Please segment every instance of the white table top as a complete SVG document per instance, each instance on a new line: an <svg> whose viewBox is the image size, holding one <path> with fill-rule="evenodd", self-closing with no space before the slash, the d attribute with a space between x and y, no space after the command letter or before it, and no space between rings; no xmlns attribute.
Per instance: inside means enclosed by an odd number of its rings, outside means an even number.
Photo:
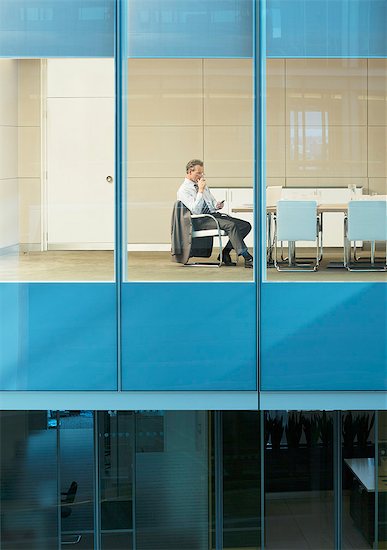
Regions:
<svg viewBox="0 0 387 550"><path fill-rule="evenodd" d="M368 492L375 492L375 463L374 458L357 458L349 459L344 459L345 464L346 463ZM387 492L387 460L384 459L378 469L378 492Z"/></svg>
<svg viewBox="0 0 387 550"><path fill-rule="evenodd" d="M374 458L353 458L351 459L347 458L343 460L349 467L358 479L368 492L375 492L375 462Z"/></svg>

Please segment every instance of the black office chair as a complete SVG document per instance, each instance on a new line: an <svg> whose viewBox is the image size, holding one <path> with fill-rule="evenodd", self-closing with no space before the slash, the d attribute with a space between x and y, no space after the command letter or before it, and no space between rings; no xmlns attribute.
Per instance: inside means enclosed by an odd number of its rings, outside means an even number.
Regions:
<svg viewBox="0 0 387 550"><path fill-rule="evenodd" d="M72 506L74 502L77 490L78 485L76 481L72 481L72 482L69 488L66 492L61 492L61 518L63 519L69 517L72 512Z"/></svg>

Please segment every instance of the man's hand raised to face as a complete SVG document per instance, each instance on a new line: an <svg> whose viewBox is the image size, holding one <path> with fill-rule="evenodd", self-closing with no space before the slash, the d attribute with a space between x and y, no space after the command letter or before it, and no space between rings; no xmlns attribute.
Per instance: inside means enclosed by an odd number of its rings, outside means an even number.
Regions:
<svg viewBox="0 0 387 550"><path fill-rule="evenodd" d="M206 186L206 181L203 176L198 180L197 185L198 183L198 191L202 193L204 190Z"/></svg>

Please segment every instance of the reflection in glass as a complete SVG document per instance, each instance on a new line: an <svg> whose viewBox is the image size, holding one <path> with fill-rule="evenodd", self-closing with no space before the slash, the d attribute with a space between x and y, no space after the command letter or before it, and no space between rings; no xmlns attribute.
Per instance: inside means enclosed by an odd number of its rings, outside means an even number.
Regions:
<svg viewBox="0 0 387 550"><path fill-rule="evenodd" d="M99 451L99 469L101 512L101 545L102 549L110 550L123 548L128 549L132 548L133 526L133 462L134 440L134 413L130 411L108 411L98 413Z"/></svg>
<svg viewBox="0 0 387 550"><path fill-rule="evenodd" d="M245 411L223 411L223 485L224 527L223 540L224 548L247 548L251 550L260 548L261 515L260 510L260 413Z"/></svg>
<svg viewBox="0 0 387 550"><path fill-rule="evenodd" d="M266 548L287 550L291 547L296 548L334 548L333 476L333 414L324 412L272 412L265 413L265 491L266 513Z"/></svg>
<svg viewBox="0 0 387 550"><path fill-rule="evenodd" d="M385 102L380 100L387 94L386 61L361 58L322 58L318 56L309 58L291 58L285 56L266 59L266 198L268 222L267 227L267 280L338 281L385 281L385 273L377 272L370 261L370 241L361 240L352 246L354 259L351 273L343 267L344 223L350 200L370 197L376 190L382 195L381 200L387 199L387 181L385 177ZM278 265L284 269L292 269L292 273L278 272L274 267L275 218L279 222L277 200L316 200L322 219L323 252L317 272L308 273L308 258L315 258L314 243L303 236L302 224L292 222L294 238L301 235L297 240L281 240ZM377 257L384 259L385 247L382 239L376 245ZM277 188L278 192L273 200L272 188ZM298 248L294 255L294 242Z"/></svg>
<svg viewBox="0 0 387 550"><path fill-rule="evenodd" d="M0 91L0 139L2 146L0 169L0 281L36 281L113 280L114 200L114 59L82 58L52 58L47 59L0 59L0 73L2 85Z"/></svg>
<svg viewBox="0 0 387 550"><path fill-rule="evenodd" d="M387 545L387 411L383 410L378 412L378 454L378 475L377 479L378 483L378 537L376 542L379 548L385 548Z"/></svg>
<svg viewBox="0 0 387 550"><path fill-rule="evenodd" d="M375 413L367 411L348 411L342 413L342 438L343 444L342 451L343 461L342 480L343 494L342 527L343 531L342 540L343 548L351 548L364 549L373 548L375 531L375 484L374 480L375 470L375 448L374 429Z"/></svg>
<svg viewBox="0 0 387 550"><path fill-rule="evenodd" d="M208 502L209 484L209 468L207 414L205 411L139 411L136 416L138 438L136 446L136 544L137 550L182 550L207 550L209 537L209 506ZM144 421L148 426L147 433L139 434L138 423L144 427ZM149 440L145 446L139 445L140 441L144 441L144 436ZM160 434L160 423L157 419L163 418L163 428Z"/></svg>
<svg viewBox="0 0 387 550"><path fill-rule="evenodd" d="M57 426L48 422L47 411L0 411L0 509L1 513L0 530L0 545L3 550L9 550L17 548L28 548L32 550L51 550L58 547L58 506L57 483Z"/></svg>
<svg viewBox="0 0 387 550"><path fill-rule="evenodd" d="M59 411L60 431L60 481L61 503L61 535L63 548L76 543L78 548L93 548L94 544L94 422L92 411Z"/></svg>

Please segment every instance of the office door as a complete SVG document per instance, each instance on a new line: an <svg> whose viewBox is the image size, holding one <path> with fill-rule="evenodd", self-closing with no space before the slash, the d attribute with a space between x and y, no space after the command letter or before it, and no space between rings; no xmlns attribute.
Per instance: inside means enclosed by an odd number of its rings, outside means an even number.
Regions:
<svg viewBox="0 0 387 550"><path fill-rule="evenodd" d="M47 217L48 249L112 249L114 238L114 63L112 59L49 59L47 63L47 134L46 153Z"/></svg>

